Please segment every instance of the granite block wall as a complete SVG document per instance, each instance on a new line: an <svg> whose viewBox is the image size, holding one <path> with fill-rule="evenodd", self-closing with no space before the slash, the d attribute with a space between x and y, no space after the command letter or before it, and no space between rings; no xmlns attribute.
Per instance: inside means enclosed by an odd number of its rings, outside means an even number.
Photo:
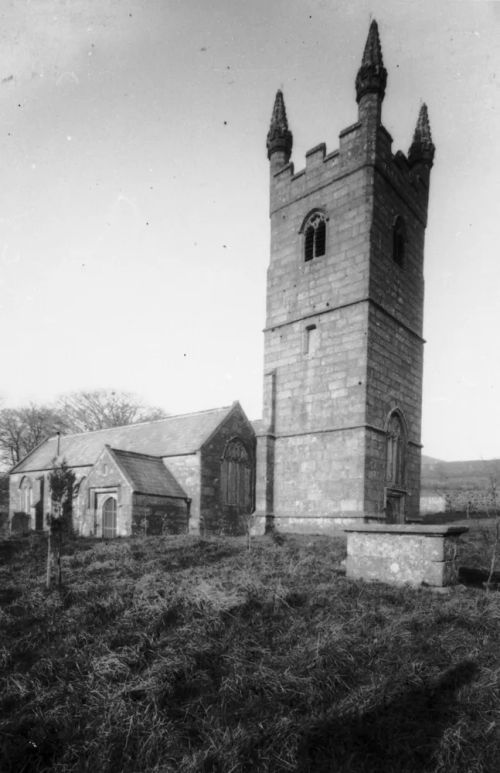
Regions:
<svg viewBox="0 0 500 773"><path fill-rule="evenodd" d="M406 517L418 515L420 475L420 441L423 341L423 254L428 192L428 169L417 176L403 153L392 153L392 139L380 122L382 93L365 93L359 104L359 120L340 134L339 149L328 155L324 143L307 152L305 168L296 174L292 163L279 168L281 156L271 157L270 215L271 219L271 256L268 272L264 367L264 421L257 448L257 512L263 521L267 514L278 528L322 531L349 518L386 518L387 430L390 413L396 409L404 422L404 478L399 483ZM303 231L308 217L317 210L326 218L326 240L324 254L305 260ZM398 217L404 225L404 252L401 261L394 258L394 227Z"/></svg>
<svg viewBox="0 0 500 773"><path fill-rule="evenodd" d="M200 534L226 534L231 535L244 534L246 530L246 517L253 512L255 505L255 447L256 443L254 430L240 409L236 409L231 412L222 424L218 427L217 431L204 445L201 450L201 491ZM252 469L251 492L251 497L247 508L224 504L220 488L221 476L221 464L226 444L234 438L240 438L249 456Z"/></svg>
<svg viewBox="0 0 500 773"><path fill-rule="evenodd" d="M191 499L189 525L189 532L195 534L199 534L200 520L201 494L201 457L199 452L197 453L167 457L163 459L164 463Z"/></svg>
<svg viewBox="0 0 500 773"><path fill-rule="evenodd" d="M150 535L183 534L188 533L189 509L185 500L141 494L133 494L132 534L152 536Z"/></svg>

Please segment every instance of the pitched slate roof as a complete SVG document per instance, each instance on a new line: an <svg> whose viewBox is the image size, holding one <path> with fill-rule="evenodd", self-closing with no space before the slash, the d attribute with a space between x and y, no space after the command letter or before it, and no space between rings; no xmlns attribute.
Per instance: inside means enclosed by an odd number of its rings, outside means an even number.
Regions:
<svg viewBox="0 0 500 773"><path fill-rule="evenodd" d="M130 482L135 493L140 493L159 496L164 496L187 499L186 493L162 461L161 457L157 457L133 452L108 448L111 454Z"/></svg>
<svg viewBox="0 0 500 773"><path fill-rule="evenodd" d="M58 454L58 440L57 436L48 439L35 449L10 472L20 472L51 469L54 457L64 458L71 467L94 465L105 444L117 449L161 457L175 456L197 452L219 425L229 414L237 403L233 405L215 409L168 417L159 420L71 435L61 435Z"/></svg>

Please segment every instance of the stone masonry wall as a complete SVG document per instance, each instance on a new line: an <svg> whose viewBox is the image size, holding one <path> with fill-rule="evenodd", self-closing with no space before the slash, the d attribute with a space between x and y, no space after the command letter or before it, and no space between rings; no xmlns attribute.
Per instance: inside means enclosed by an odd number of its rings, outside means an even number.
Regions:
<svg viewBox="0 0 500 773"><path fill-rule="evenodd" d="M271 190L271 260L268 272L267 323L265 334L265 373L275 370L275 423L273 514L277 528L322 531L332 529L333 520L363 515L364 436L368 308L371 202L371 171L359 164L366 151L361 125L356 124L341 134L339 151L326 156L325 145L319 145L307 153L305 170L295 175L289 166L273 178ZM328 217L325 255L304 262L301 228L306 217L317 207ZM264 415L270 412L265 404Z"/></svg>
<svg viewBox="0 0 500 773"><path fill-rule="evenodd" d="M275 459L274 514L276 527L289 531L307 531L315 533L330 533L350 519L363 517L364 478L364 430L341 430L335 432L276 439Z"/></svg>
<svg viewBox="0 0 500 773"><path fill-rule="evenodd" d="M369 317L368 354L367 422L383 429L390 410L398 407L402 409L408 426L409 440L415 443L420 443L422 375L423 371L423 345L419 340L376 307L371 307Z"/></svg>
<svg viewBox="0 0 500 773"><path fill-rule="evenodd" d="M367 518L385 519L385 464L386 442L385 434L379 431L367 430L365 496L365 514ZM420 448L409 443L407 449L405 483L403 488L407 491L405 498L405 517L409 520L417 519L419 512L420 465Z"/></svg>
<svg viewBox="0 0 500 773"><path fill-rule="evenodd" d="M31 512L27 513L30 529L36 529L37 515L43 529L47 530L46 516L51 510L51 502L49 480L49 470L38 470L9 475L9 519L12 520L14 513L21 512L22 504L20 486L24 478L30 481L32 489L32 505ZM72 527L78 532L82 514L86 506L83 488L73 502L72 519ZM77 482L86 477L91 467L79 467L74 470Z"/></svg>
<svg viewBox="0 0 500 773"><path fill-rule="evenodd" d="M281 324L331 310L366 297L368 290L368 265L371 210L369 180L365 170L359 170L346 178L329 180L325 177L329 164L319 167L309 164L302 176L306 190L299 199L290 201L271 214L271 261L268 271L267 320L266 325L268 329ZM323 210L328 218L325 255L306 262L303 253L303 240L299 232L307 215L316 208ZM289 184L293 191L295 179Z"/></svg>
<svg viewBox="0 0 500 773"><path fill-rule="evenodd" d="M302 320L267 332L266 343L266 367L276 370L275 428L277 436L359 425L364 422L365 404L368 308L366 303L359 303L330 313L309 318L307 324L315 324L315 347L312 351L306 352L306 322Z"/></svg>
<svg viewBox="0 0 500 773"><path fill-rule="evenodd" d="M408 431L404 488L407 492L405 506L406 517L415 518L419 510L421 401L422 387L423 345L416 337L376 307L371 306L368 343L367 409L366 418L369 425L378 428L379 432L369 432L366 453L367 474L366 479L366 515L380 518L383 513L385 474L385 454L386 438L383 432L388 415L395 408L400 409L406 420Z"/></svg>
<svg viewBox="0 0 500 773"><path fill-rule="evenodd" d="M201 457L200 453L190 454L164 458L163 462L177 480L191 500L189 524L189 533L198 534L200 529L201 487Z"/></svg>
<svg viewBox="0 0 500 773"><path fill-rule="evenodd" d="M171 534L184 534L188 532L188 509L186 500L142 494L134 494L133 499L132 533L142 535Z"/></svg>
<svg viewBox="0 0 500 773"><path fill-rule="evenodd" d="M372 233L372 257L370 271L370 297L419 335L422 335L424 282L423 277L423 258L425 219L413 200L415 193L414 187L409 178L400 180L397 188L393 188L383 174L377 173L374 177L374 203ZM406 240L403 266L399 265L393 258L393 225L398 216L403 218L406 231ZM388 160L383 169L391 168L391 164ZM392 165L397 166L393 160Z"/></svg>
<svg viewBox="0 0 500 773"><path fill-rule="evenodd" d="M423 323L423 255L426 218L427 190L412 178L406 158L400 153L393 157L390 148L390 138L382 127L379 131L376 169L374 177L374 202L372 232L372 254L370 268L370 310L369 319L367 395L367 423L383 431L389 412L397 407L403 414L408 428L404 488L407 492L405 499L405 517L413 519L419 514L421 412L423 357L422 327ZM385 455L385 439L383 435L372 432L367 449L366 514L379 517L384 500ZM405 223L406 237L403 265L399 265L393 258L393 227L397 217L402 217Z"/></svg>
<svg viewBox="0 0 500 773"><path fill-rule="evenodd" d="M107 496L108 492L110 496L116 492L117 504L116 531L117 536L130 536L132 529L132 488L117 466L112 456L106 450L89 473L85 483L86 489L88 493L86 510L82 512L80 522L77 529L80 534L92 534L98 537L102 536L102 525L100 513L100 502ZM95 494L100 500L96 509Z"/></svg>
<svg viewBox="0 0 500 773"><path fill-rule="evenodd" d="M252 502L248 513L241 509L224 505L222 501L220 489L220 481L221 463L227 442L236 437L242 441L252 461L252 466L255 471L255 433L241 410L236 406L219 427L216 433L203 447L201 451L202 466L201 509L201 518L200 529L201 533L216 534L244 534L246 530L245 516L251 513L254 507ZM256 484L253 479L252 487Z"/></svg>
<svg viewBox="0 0 500 773"><path fill-rule="evenodd" d="M390 410L400 409L408 425L406 477L406 512L414 516L418 511L422 369L423 251L428 192L424 181L415 179L405 155L392 152L392 139L380 123L381 94L367 92L359 102L359 121L341 132L339 150L329 154L322 143L307 153L305 169L295 174L292 163L271 175L270 207L271 221L271 258L268 270L265 358L264 416L268 424L267 441L260 441L259 461L271 460L265 478L267 487L259 490L259 508L267 507L278 527L300 529L325 528L325 523L348 518L384 517L386 461L386 426ZM325 255L304 261L303 227L308 215L318 208L327 219ZM405 220L406 250L401 267L393 258L393 226L398 216ZM269 389L269 373L273 373L274 391ZM268 482L271 474L274 480L270 495ZM277 168L271 157L271 170Z"/></svg>

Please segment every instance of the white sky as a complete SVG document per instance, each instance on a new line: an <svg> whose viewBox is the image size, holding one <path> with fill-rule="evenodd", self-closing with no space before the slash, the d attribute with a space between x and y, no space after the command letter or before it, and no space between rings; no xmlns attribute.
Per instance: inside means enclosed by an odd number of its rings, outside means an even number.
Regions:
<svg viewBox="0 0 500 773"><path fill-rule="evenodd" d="M129 390L175 414L240 401L251 419L261 415L265 278L269 255L267 132L276 88L283 87L294 143L295 170L302 169L306 150L324 140L329 151L338 147L338 132L357 119L354 82L372 15L377 19L389 78L382 119L394 139L393 150L409 148L421 101L427 102L437 152L432 177L426 248L426 334L423 438L426 454L446 459L500 457L500 276L498 203L500 199L500 2L432 0L157 0L2 0L0 56L0 330L1 394L5 406L52 399L64 391L101 387Z"/></svg>

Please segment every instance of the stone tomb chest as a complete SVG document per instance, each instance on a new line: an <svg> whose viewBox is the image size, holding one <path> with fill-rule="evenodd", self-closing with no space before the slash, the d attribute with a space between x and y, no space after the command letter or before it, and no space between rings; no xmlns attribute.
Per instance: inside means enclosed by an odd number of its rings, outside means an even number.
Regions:
<svg viewBox="0 0 500 773"><path fill-rule="evenodd" d="M460 535L468 531L467 527L439 525L380 524L369 523L344 528L347 535L347 555L346 570L347 576L356 579L375 580L395 584L427 585L439 587L456 584L458 577L457 550Z"/></svg>

